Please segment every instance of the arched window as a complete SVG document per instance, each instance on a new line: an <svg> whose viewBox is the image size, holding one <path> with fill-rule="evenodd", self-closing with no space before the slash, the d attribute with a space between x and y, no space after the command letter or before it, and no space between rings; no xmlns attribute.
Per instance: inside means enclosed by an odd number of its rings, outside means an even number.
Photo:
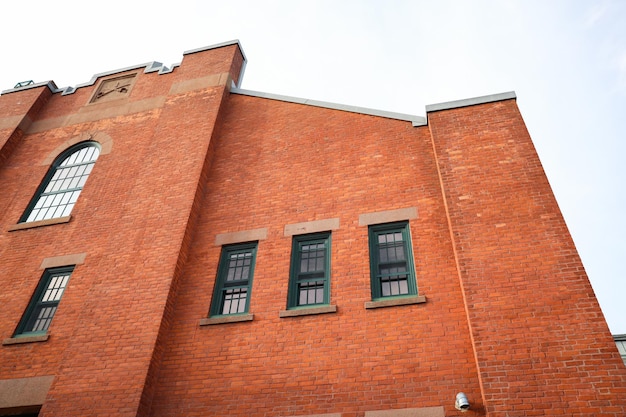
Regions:
<svg viewBox="0 0 626 417"><path fill-rule="evenodd" d="M86 181L100 153L100 145L95 142L84 142L74 146L63 153L56 159L20 221L21 222L28 222L52 219L68 216L71 212Z"/></svg>

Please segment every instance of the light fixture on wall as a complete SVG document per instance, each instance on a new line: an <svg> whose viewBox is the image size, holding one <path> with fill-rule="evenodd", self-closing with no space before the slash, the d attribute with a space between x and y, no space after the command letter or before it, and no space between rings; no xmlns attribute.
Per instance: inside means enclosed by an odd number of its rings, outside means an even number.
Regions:
<svg viewBox="0 0 626 417"><path fill-rule="evenodd" d="M470 404L467 397L465 393L461 392L458 392L456 396L455 404L455 408L460 411L465 412L469 410L470 406Z"/></svg>

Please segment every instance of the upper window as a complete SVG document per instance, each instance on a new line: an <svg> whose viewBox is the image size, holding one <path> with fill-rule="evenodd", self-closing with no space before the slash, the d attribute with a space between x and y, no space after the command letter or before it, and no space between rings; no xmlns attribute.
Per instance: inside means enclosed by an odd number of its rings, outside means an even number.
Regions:
<svg viewBox="0 0 626 417"><path fill-rule="evenodd" d="M68 267L47 269L44 273L27 309L22 318L14 336L28 336L46 333L54 316L62 296L67 285L74 266Z"/></svg>
<svg viewBox="0 0 626 417"><path fill-rule="evenodd" d="M369 226L369 240L372 296L374 300L386 297L409 295L417 295L417 290L412 255L408 222L400 222Z"/></svg>
<svg viewBox="0 0 626 417"><path fill-rule="evenodd" d="M618 350L620 354L625 365L626 365L626 335L616 335L615 337L614 335L615 342L618 348Z"/></svg>
<svg viewBox="0 0 626 417"><path fill-rule="evenodd" d="M319 234L301 235L293 237L290 280L288 300L288 308L298 307L329 304L330 284L330 233L317 233Z"/></svg>
<svg viewBox="0 0 626 417"><path fill-rule="evenodd" d="M211 309L211 315L225 315L247 313L249 308L250 295L256 255L257 243L250 243L224 246L222 250Z"/></svg>
<svg viewBox="0 0 626 417"><path fill-rule="evenodd" d="M62 154L53 164L26 211L19 222L28 222L52 219L68 216L71 212L86 181L100 153L100 146L95 142L83 142L71 148Z"/></svg>

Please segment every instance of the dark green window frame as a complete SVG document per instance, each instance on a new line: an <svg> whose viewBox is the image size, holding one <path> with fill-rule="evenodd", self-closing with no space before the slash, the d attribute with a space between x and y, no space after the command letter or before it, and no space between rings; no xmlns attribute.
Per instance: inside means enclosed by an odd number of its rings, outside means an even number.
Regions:
<svg viewBox="0 0 626 417"><path fill-rule="evenodd" d="M222 316L248 313L249 309L252 281L253 278L258 242L252 242L250 243L238 244L223 246L220 259L213 298L210 312L211 316Z"/></svg>
<svg viewBox="0 0 626 417"><path fill-rule="evenodd" d="M32 336L46 334L60 302L62 296L69 282L70 277L74 269L74 266L46 269L16 330L14 337L27 336Z"/></svg>
<svg viewBox="0 0 626 417"><path fill-rule="evenodd" d="M330 232L293 236L288 301L288 308L303 308L315 306L326 305L330 304L330 254L331 236Z"/></svg>
<svg viewBox="0 0 626 417"><path fill-rule="evenodd" d="M62 153L53 163L20 219L19 223L47 220L69 216L100 154L101 147L97 142L87 141L75 145Z"/></svg>
<svg viewBox="0 0 626 417"><path fill-rule="evenodd" d="M409 222L397 222L392 223L373 225L369 226L369 243L372 299L374 300L417 295L417 290L409 226Z"/></svg>

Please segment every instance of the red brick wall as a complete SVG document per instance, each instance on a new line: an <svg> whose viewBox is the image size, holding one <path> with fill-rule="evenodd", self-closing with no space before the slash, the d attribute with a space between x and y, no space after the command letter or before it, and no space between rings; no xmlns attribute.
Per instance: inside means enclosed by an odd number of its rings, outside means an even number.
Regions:
<svg viewBox="0 0 626 417"><path fill-rule="evenodd" d="M530 416L557 415L580 416L622 416L626 414L626 371L619 361L607 326L514 100L431 113L429 123L440 166L463 286L465 291L481 380L489 416Z"/></svg>
<svg viewBox="0 0 626 417"><path fill-rule="evenodd" d="M85 262L76 267L45 342L0 346L0 380L55 375L41 416L223 416L270 417L338 413L345 417L364 417L366 411L444 406L447 417L461 414L452 407L456 393L463 390L473 406L466 416L600 415L619 416L626 414L626 374L514 100L509 100L429 113L429 126L413 127L409 122L228 93L229 80L239 80L244 57L236 44L186 55L181 66L171 74L139 73L127 100L88 104L97 84L64 96L42 87L0 96L0 139L9 144L0 149L0 276L6 277L0 295L0 339L10 338L42 274L42 259L86 252ZM426 303L373 309L363 307L371 299L367 226L359 226L360 214L417 207L418 218L409 220L418 287ZM91 134L109 137L113 146L97 162L68 223L8 232L16 224L50 165L45 159L73 140ZM282 232L287 224L338 218L341 226L331 234L331 304L338 306L335 313L279 318L287 303L291 238ZM220 252L215 235L264 228L268 237L259 242L250 305L253 321L201 326L209 310ZM20 114L32 121L17 129Z"/></svg>
<svg viewBox="0 0 626 417"><path fill-rule="evenodd" d="M168 94L173 85L196 77L193 67L205 66L228 73L232 63L224 61L224 49L234 56L237 45L193 55L189 78L184 78L184 71L163 75L138 73L135 86L126 102L86 105L96 86L82 88L70 95L55 94L12 153L10 161L0 167L0 185L6 210L1 213L0 273L7 278L0 296L3 311L0 332L2 340L11 336L41 276L40 263L46 257L87 252L85 263L75 269L49 332L50 339L43 343L21 344L0 347L0 379L45 375L56 375L41 416L96 415L137 416L141 397L149 404L152 394L146 380L150 364L158 366L160 357L154 355L156 345L171 287L176 278L176 269L207 150L225 89L223 85L190 88L178 94ZM39 162L68 139L86 132L104 132L113 139L113 151L100 157L72 213L72 221L65 224L8 232L8 228L17 221L49 167ZM0 100L11 100L22 94L32 94L29 90L2 96ZM114 116L106 116L111 109L119 112ZM140 107L147 99L151 108ZM160 106L154 95L162 97Z"/></svg>
<svg viewBox="0 0 626 417"><path fill-rule="evenodd" d="M342 412L344 416L360 416L367 410L445 405L450 413L456 392L464 389L480 411L480 392L453 258L428 128L412 128L411 123L243 96L231 95L214 144L215 154L207 185L207 193L189 260L182 277L172 325L151 415L155 416L188 415L276 416ZM429 300L424 304L366 310L363 305L371 299L367 228L358 225L358 214L416 206L420 217L410 222L419 291ZM339 310L334 314L279 319L279 311L286 308L291 240L282 234L285 224L339 217L340 229L332 232L331 271L331 301ZM261 228L268 227L268 238L259 242L250 306L254 321L201 327L199 321L208 314L220 250L214 243L216 234Z"/></svg>
<svg viewBox="0 0 626 417"><path fill-rule="evenodd" d="M30 125L32 119L37 117L41 109L47 102L51 95L51 91L48 87L44 86L27 90L17 94L5 96L0 101L0 115L2 115L0 122L0 164L5 164L18 142L22 139L24 132Z"/></svg>

